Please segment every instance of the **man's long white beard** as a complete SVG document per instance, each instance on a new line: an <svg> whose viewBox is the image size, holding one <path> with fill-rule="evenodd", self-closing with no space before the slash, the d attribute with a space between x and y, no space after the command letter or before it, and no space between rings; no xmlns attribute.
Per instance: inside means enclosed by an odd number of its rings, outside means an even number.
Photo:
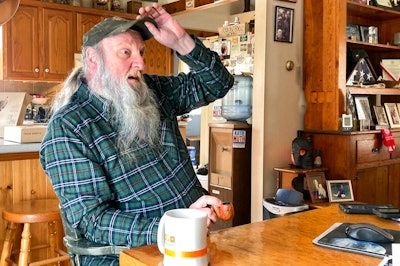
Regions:
<svg viewBox="0 0 400 266"><path fill-rule="evenodd" d="M91 85L101 84L99 88L94 88L101 96L111 101L113 106L111 122L118 130L118 147L120 151L125 151L134 141L141 142L146 142L151 145L155 145L159 144L160 138L160 118L159 111L156 104L156 99L154 93L148 88L143 79L141 73L137 73L139 81L135 83L135 88L132 88L127 81L128 77L123 77L119 79L114 78L108 68L103 63L99 63L99 68Z"/></svg>

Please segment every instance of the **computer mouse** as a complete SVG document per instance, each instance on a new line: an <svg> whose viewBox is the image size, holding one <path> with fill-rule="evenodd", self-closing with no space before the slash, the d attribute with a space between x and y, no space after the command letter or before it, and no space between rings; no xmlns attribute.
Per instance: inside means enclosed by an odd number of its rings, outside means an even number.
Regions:
<svg viewBox="0 0 400 266"><path fill-rule="evenodd" d="M390 243L394 241L394 236L389 233L383 229L379 227L372 224L364 223L358 223L360 224L355 224L349 225L346 229L346 235L349 237L357 240L374 242L379 243Z"/></svg>

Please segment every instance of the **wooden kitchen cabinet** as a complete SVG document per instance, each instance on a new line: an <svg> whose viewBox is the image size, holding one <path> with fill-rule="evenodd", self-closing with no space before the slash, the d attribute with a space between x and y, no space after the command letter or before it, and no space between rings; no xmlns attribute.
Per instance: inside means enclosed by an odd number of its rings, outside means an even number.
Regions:
<svg viewBox="0 0 400 266"><path fill-rule="evenodd" d="M228 122L222 123L215 123L209 124L209 193L224 201L228 201L234 204L235 215L232 221L219 221L212 226L211 230L217 230L243 224L250 223L250 211L251 201L250 197L251 185L251 126L244 122Z"/></svg>
<svg viewBox="0 0 400 266"><path fill-rule="evenodd" d="M83 40L82 39L85 33L90 30L93 26L105 19L105 18L106 17L93 14L81 13L76 13L76 34L77 38L76 39L76 43L75 52L81 53L81 50Z"/></svg>
<svg viewBox="0 0 400 266"><path fill-rule="evenodd" d="M75 39L75 35L73 29L73 12L27 5L20 5L14 17L7 23L3 27L4 50L3 53L3 79L10 80L36 80L59 81L64 80L67 75L72 69L74 64L73 55Z"/></svg>

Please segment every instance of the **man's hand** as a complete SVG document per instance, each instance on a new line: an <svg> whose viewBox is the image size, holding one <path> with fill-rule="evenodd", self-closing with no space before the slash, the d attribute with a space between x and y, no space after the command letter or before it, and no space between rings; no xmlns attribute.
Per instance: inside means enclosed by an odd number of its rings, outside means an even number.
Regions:
<svg viewBox="0 0 400 266"><path fill-rule="evenodd" d="M151 22L146 22L145 24L158 42L176 51L182 55L188 54L191 50L192 51L195 45L194 41L186 32L178 22L168 13L161 7L155 2L152 7L148 6L139 8L139 14L136 19L144 17L150 17L154 19L157 25L156 28Z"/></svg>
<svg viewBox="0 0 400 266"><path fill-rule="evenodd" d="M205 195L201 197L188 208L197 209L198 209L206 212L208 216L207 222L207 226L208 230L212 224L216 222L218 218L216 213L212 207L210 206L220 206L222 205L222 201L215 197L207 195Z"/></svg>

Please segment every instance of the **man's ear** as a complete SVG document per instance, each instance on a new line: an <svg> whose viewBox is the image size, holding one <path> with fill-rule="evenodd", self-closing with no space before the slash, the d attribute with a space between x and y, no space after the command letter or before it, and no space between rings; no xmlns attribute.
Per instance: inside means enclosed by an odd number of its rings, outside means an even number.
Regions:
<svg viewBox="0 0 400 266"><path fill-rule="evenodd" d="M87 47L86 54L86 58L87 62L91 65L97 65L97 55L98 57L96 50L90 47L88 49Z"/></svg>

